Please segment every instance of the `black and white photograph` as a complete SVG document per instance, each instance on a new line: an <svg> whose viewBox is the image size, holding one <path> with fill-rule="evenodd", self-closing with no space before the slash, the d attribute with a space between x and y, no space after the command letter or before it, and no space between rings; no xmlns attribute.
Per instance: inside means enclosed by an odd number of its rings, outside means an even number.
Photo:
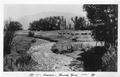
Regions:
<svg viewBox="0 0 120 77"><path fill-rule="evenodd" d="M6 72L36 72L34 71L41 72L117 72L118 70L118 4L5 4L4 7L4 17L3 40L3 71Z"/></svg>

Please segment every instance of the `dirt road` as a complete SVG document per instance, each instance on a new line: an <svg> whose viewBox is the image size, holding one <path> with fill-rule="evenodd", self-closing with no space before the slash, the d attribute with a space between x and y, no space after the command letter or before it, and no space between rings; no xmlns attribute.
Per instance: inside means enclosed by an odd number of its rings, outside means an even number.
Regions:
<svg viewBox="0 0 120 77"><path fill-rule="evenodd" d="M68 66L71 62L71 61L75 60L71 57L69 57L64 55L56 54L51 51L51 47L54 46L52 45L56 43L52 42L52 44L50 41L49 43L45 43L38 45L33 45L28 52L30 54L31 54L33 60L34 60L38 63L35 67L34 65L35 70L40 71L71 71L70 67Z"/></svg>

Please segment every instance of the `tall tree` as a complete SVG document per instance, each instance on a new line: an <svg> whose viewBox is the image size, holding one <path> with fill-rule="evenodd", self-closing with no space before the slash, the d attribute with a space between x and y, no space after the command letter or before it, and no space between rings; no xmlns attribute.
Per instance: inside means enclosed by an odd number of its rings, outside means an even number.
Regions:
<svg viewBox="0 0 120 77"><path fill-rule="evenodd" d="M11 53L10 52L12 40L14 36L15 31L20 30L22 30L22 26L19 22L15 21L11 21L9 22L5 22L4 31L4 55Z"/></svg>
<svg viewBox="0 0 120 77"><path fill-rule="evenodd" d="M90 4L92 5L88 4L86 4L85 3L84 8L87 12L87 16L90 22L94 24L103 23L103 25L100 25L96 26L96 27L93 31L94 38L99 41L105 41L105 43L108 43L112 45L115 45L115 41L117 40L117 29L118 15L118 6L116 5L96 5Z"/></svg>

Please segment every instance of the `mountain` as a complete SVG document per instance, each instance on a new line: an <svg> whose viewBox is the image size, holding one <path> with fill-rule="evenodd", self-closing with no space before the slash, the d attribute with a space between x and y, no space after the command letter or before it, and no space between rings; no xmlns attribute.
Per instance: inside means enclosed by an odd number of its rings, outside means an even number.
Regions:
<svg viewBox="0 0 120 77"><path fill-rule="evenodd" d="M70 13L56 12L44 12L36 14L32 15L28 15L23 17L18 18L17 21L18 21L22 24L24 29L28 29L29 25L29 23L33 22L35 20L39 20L41 18L52 16L64 16L64 18L66 18L67 23L69 23L73 24L71 20L71 17L79 16L80 15Z"/></svg>

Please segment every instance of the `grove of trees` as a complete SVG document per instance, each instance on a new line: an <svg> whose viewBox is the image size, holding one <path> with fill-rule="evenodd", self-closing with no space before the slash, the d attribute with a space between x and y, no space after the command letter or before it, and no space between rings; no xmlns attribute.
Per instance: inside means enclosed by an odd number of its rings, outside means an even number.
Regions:
<svg viewBox="0 0 120 77"><path fill-rule="evenodd" d="M56 30L65 29L66 27L66 19L62 16L52 16L54 17L50 17L42 18L36 21L34 21L31 23L30 24L29 30L34 30L38 31L42 30L45 31Z"/></svg>
<svg viewBox="0 0 120 77"><path fill-rule="evenodd" d="M66 20L67 19L62 16L53 16L54 17L39 18L41 19L31 22L30 25L29 30L40 31L41 30L45 31L56 30L64 30L68 29L72 30L70 29L81 30L91 29L94 27L92 26L88 26L88 24L86 24L86 21L84 17L80 17L76 16L75 17L71 17L71 21L72 21L74 25L73 26L70 22L69 25Z"/></svg>

